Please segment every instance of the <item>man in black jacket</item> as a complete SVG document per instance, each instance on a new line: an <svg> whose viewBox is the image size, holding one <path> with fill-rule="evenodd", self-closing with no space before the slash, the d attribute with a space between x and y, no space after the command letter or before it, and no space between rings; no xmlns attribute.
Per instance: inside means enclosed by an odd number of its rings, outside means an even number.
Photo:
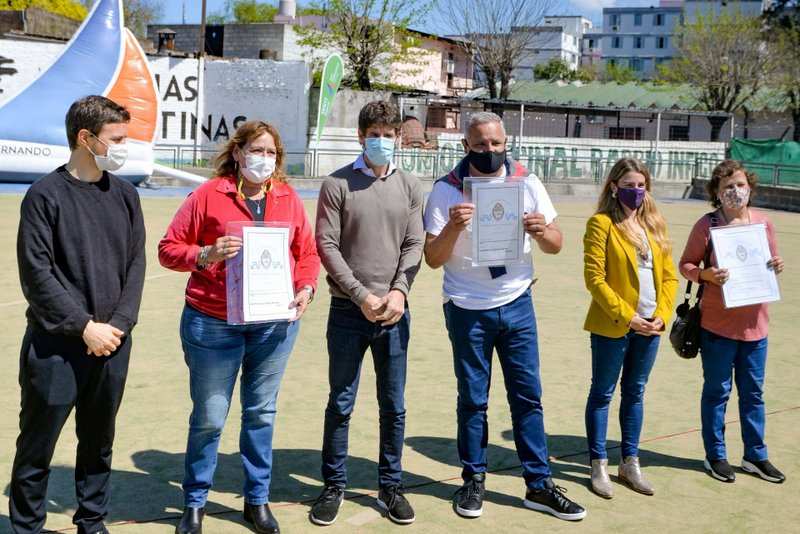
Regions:
<svg viewBox="0 0 800 534"><path fill-rule="evenodd" d="M68 163L33 184L23 199L17 245L18 264L22 290L29 305L27 312L28 325L22 343L20 362L21 407L20 426L10 488L10 518L14 533L38 533L43 529L46 517L46 493L50 463L59 434L74 406L76 412L77 450L75 479L78 507L73 519L80 533L107 533L103 523L107 511L115 419L123 394L131 348L131 331L136 323L143 289L145 269L145 230L139 198L134 186L110 173L122 166L127 156L126 138L130 114L121 106L102 96L89 96L74 102L66 115L66 127L71 156Z"/></svg>

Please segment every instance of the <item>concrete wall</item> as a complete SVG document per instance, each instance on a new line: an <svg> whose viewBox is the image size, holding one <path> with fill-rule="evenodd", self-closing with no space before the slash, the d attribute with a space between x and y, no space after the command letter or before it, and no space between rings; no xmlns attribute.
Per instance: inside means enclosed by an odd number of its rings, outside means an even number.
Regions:
<svg viewBox="0 0 800 534"><path fill-rule="evenodd" d="M0 11L0 35L13 31L17 31L37 36L68 40L80 26L80 22L51 12L36 8L30 8L23 10L8 10Z"/></svg>
<svg viewBox="0 0 800 534"><path fill-rule="evenodd" d="M341 88L335 99L332 112L326 124L326 130L332 128L342 128L354 130L358 127L358 116L361 108L369 102L376 100L394 100L392 93L376 91L371 92L359 91L346 88ZM314 88L311 92L309 107L309 127L316 127L319 102L319 88Z"/></svg>
<svg viewBox="0 0 800 534"><path fill-rule="evenodd" d="M206 159L211 158L220 144L227 140L237 126L246 120L258 119L272 122L280 131L287 151L302 154L306 148L308 124L308 107L310 84L308 66L301 62L278 62L262 60L207 60L203 87L198 84L197 59L149 56L150 65L157 82L160 104L160 112L157 128L156 157L170 163L176 158L185 160L193 156L194 139L199 136L201 155ZM15 60L8 66L18 69L18 74L0 77L0 105L15 94L34 79L51 64L63 48L63 44L10 39L0 39L0 55ZM290 159L294 172L302 172L303 155L297 155ZM195 118L198 97L202 99L202 112L199 129Z"/></svg>
<svg viewBox="0 0 800 534"><path fill-rule="evenodd" d="M710 172L710 168L724 157L726 144L722 143L696 143L676 142L660 144L657 155L653 142L617 141L593 139L576 139L525 137L518 139L510 135L507 145L523 164L543 179L549 181L561 180L591 182L601 181L618 158L633 157L648 161L655 180L667 184L688 184L695 175ZM464 135L455 133L442 133L437 136L438 150L408 149L397 152L396 162L400 167L421 177L433 178L446 174L464 155L461 141ZM326 175L353 160L361 150L354 128L334 128L327 128L318 149L317 160L311 171L317 175Z"/></svg>

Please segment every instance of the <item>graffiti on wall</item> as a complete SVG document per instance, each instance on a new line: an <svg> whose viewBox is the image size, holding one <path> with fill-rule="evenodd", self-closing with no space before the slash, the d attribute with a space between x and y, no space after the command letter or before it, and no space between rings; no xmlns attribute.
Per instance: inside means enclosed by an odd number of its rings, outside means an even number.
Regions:
<svg viewBox="0 0 800 534"><path fill-rule="evenodd" d="M688 182L699 173L707 172L725 156L721 150L712 152L693 150L691 146L686 149L666 148L657 152L617 146L602 146L602 140L598 140L598 147L553 146L525 144L513 150L513 156L531 171L544 180L583 179L601 181L619 158L635 158L646 162L654 179L678 182ZM462 144L450 141L441 141L437 150L406 149L398 153L400 168L422 177L436 178L445 174L457 164L464 155Z"/></svg>
<svg viewBox="0 0 800 534"><path fill-rule="evenodd" d="M17 69L4 65L9 65L14 63L14 60L6 57L0 56L0 82L2 82L2 76L13 76L18 72ZM0 93L3 93L2 83L0 85Z"/></svg>

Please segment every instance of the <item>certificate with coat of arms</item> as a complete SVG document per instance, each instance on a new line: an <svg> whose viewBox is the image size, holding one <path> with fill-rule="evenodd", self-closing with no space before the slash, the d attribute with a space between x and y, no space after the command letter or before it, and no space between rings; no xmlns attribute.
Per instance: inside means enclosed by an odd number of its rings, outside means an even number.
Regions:
<svg viewBox="0 0 800 534"><path fill-rule="evenodd" d="M231 236L240 233L243 242L240 254L226 262L228 293L228 322L232 324L241 324L294 319L296 311L291 305L294 299L294 292L290 254L290 228L286 226L242 225L230 232Z"/></svg>
<svg viewBox="0 0 800 534"><path fill-rule="evenodd" d="M525 185L523 181L488 181L480 179L470 179L471 201L475 206L471 227L472 231L472 266L498 266L517 263L525 260L524 250L525 238L523 221Z"/></svg>
<svg viewBox="0 0 800 534"><path fill-rule="evenodd" d="M765 224L736 225L711 228L711 237L718 267L728 269L729 279L721 287L726 309L771 302L780 300L780 292L775 271L767 265L772 256L769 246Z"/></svg>

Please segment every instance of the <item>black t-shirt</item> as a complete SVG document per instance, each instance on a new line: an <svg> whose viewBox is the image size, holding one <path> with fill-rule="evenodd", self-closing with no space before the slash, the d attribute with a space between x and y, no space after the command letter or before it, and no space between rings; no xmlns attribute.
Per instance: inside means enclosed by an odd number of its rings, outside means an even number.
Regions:
<svg viewBox="0 0 800 534"><path fill-rule="evenodd" d="M245 202L251 213L253 217L254 221L262 222L265 220L266 202L266 195L261 199L257 200L253 200L249 198L245 198Z"/></svg>
<svg viewBox="0 0 800 534"><path fill-rule="evenodd" d="M81 336L88 320L110 323L128 334L137 322L145 275L145 227L138 193L133 185L107 172L95 183L83 182L74 177L63 166L32 184L22 202L17 247L18 266L22 289L29 306L26 314L31 325L52 334Z"/></svg>

